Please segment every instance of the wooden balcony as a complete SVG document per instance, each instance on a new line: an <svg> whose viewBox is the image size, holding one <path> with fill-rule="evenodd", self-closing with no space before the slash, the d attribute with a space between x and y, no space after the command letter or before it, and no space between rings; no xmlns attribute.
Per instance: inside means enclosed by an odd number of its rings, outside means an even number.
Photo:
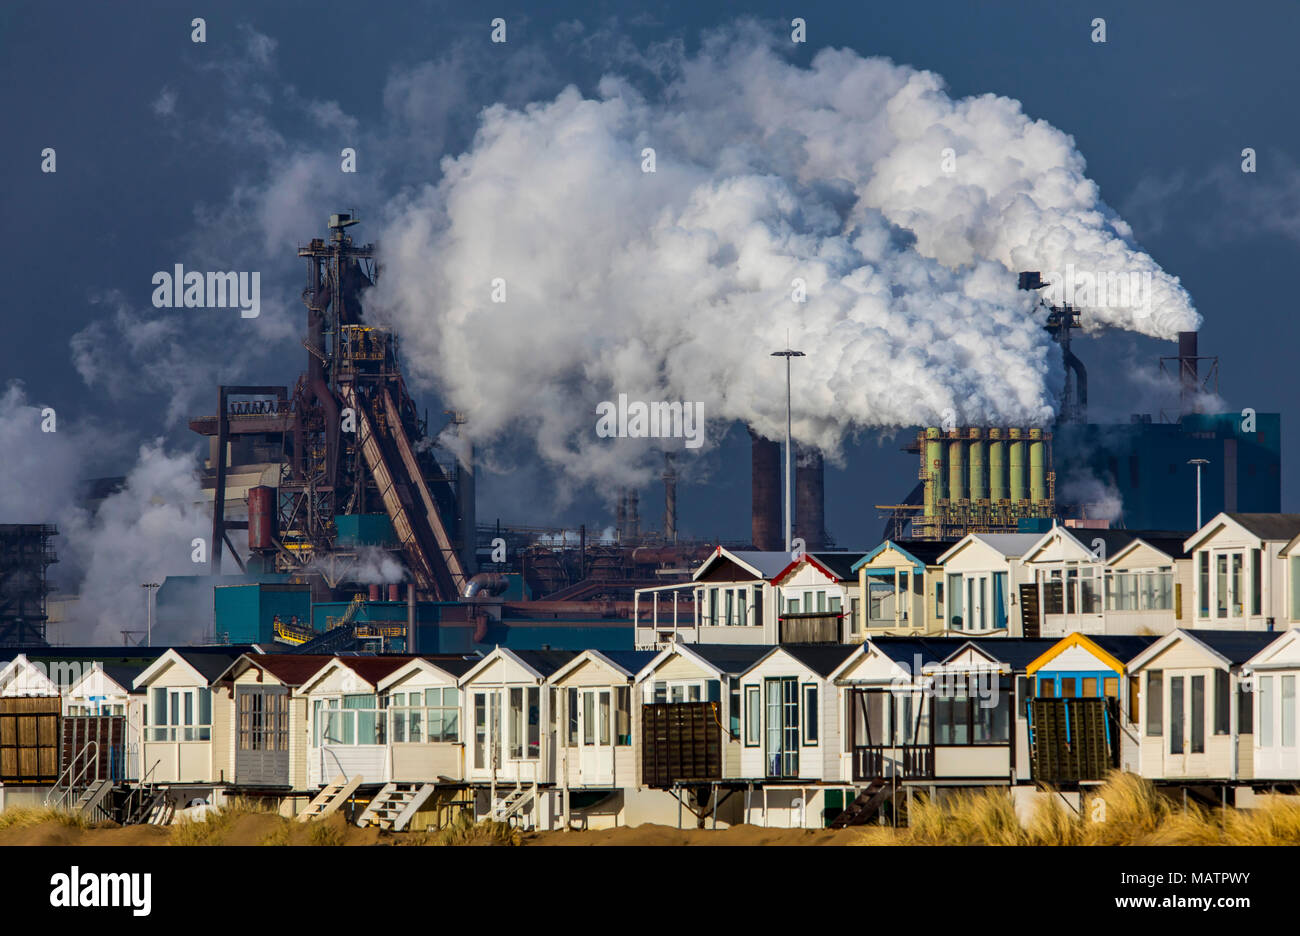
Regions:
<svg viewBox="0 0 1300 936"><path fill-rule="evenodd" d="M787 613L779 616L779 642L783 644L835 644L841 642L843 612L808 612L804 613Z"/></svg>
<svg viewBox="0 0 1300 936"><path fill-rule="evenodd" d="M935 750L933 744L919 745L856 745L852 747L852 771L854 781L868 781L881 778L892 778L900 780L917 780L930 779L935 776Z"/></svg>

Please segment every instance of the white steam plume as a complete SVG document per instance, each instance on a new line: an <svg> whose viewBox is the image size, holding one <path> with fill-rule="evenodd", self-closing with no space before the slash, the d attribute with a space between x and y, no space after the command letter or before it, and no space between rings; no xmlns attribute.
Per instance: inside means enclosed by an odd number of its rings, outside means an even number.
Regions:
<svg viewBox="0 0 1300 936"><path fill-rule="evenodd" d="M51 542L60 562L50 572L61 581L78 583L79 599L70 611L70 619L48 635L64 643L120 644L123 630L141 631L146 628L143 582L161 582L166 575L190 575L207 570L191 561L191 540L210 536L210 508L204 505L192 454L166 452L159 441L143 444L121 490L104 499L93 514L79 505L79 480L87 476L87 456L102 440L96 430L55 418L54 431L43 431L42 408L29 401L21 384L11 383L0 397L0 445L8 455L0 460L0 523L55 523L59 534ZM198 642L206 638L212 612L211 591L191 612L191 620L177 624L171 633L156 627L154 639Z"/></svg>
<svg viewBox="0 0 1300 936"><path fill-rule="evenodd" d="M603 400L702 401L708 420L741 421L774 438L784 429L783 367L768 355L790 340L809 357L794 363L795 436L836 458L845 436L861 428L939 422L1041 424L1049 420L1062 373L1034 295L1016 290L1017 271L1109 270L1153 274L1151 308L1086 308L1085 322L1169 338L1200 323L1185 291L1132 243L1127 226L1102 202L1069 135L1024 115L1018 102L997 96L949 99L938 76L844 50L823 50L806 69L785 62L750 26L707 38L698 56L669 55L667 86L651 99L617 74L605 76L594 99L571 89L525 108L489 107L469 152L443 161L441 181L393 203L379 242L386 270L368 308L401 331L407 366L470 420L462 429L476 446L524 437L571 480L633 485L651 480L659 462L647 445L595 436L595 406ZM793 279L807 282L807 303L791 301ZM495 278L506 283L507 302L491 301ZM656 172L641 171L646 147L655 149ZM944 170L945 149L955 155L952 173Z"/></svg>

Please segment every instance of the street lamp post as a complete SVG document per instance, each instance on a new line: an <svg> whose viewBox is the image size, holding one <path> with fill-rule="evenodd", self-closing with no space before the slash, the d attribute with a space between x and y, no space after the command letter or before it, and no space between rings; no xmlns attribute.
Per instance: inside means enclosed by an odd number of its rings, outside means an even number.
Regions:
<svg viewBox="0 0 1300 936"><path fill-rule="evenodd" d="M146 590L146 646L152 646L152 621L153 597L160 586L160 583L146 583L141 586Z"/></svg>
<svg viewBox="0 0 1300 936"><path fill-rule="evenodd" d="M791 408L791 358L805 356L804 352L791 350L787 339L787 349L772 353L771 356L784 357L787 365L787 409L785 455L784 516L785 550L789 553L792 543L792 520L791 497L792 482L791 427L792 423Z"/></svg>
<svg viewBox="0 0 1300 936"><path fill-rule="evenodd" d="M1201 479L1201 467L1210 463L1208 459L1200 458L1195 458L1188 461L1189 464L1196 466L1196 485L1197 489L1196 510L1196 529L1200 529L1202 525L1202 502Z"/></svg>

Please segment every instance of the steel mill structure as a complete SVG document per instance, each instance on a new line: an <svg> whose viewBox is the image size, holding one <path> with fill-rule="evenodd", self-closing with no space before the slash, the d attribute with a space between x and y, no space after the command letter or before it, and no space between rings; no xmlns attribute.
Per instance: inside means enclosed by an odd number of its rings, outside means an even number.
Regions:
<svg viewBox="0 0 1300 936"><path fill-rule="evenodd" d="M453 478L422 443L429 429L408 394L398 361L398 340L390 331L363 321L360 295L378 279L372 245L356 245L346 230L358 222L347 213L330 217L328 239L317 238L297 250L309 269L303 299L307 309L307 367L290 394L285 387L249 386L219 388L217 416L191 419L191 429L210 438L215 474L211 574L221 574L223 545L233 553L227 530L248 528L250 556L259 559L262 571L292 572L312 569L334 587L346 580L358 548L366 545L367 518L385 516L419 598L456 601L467 587L466 567L473 565L472 472L466 465ZM227 518L225 502L233 441L265 446L265 461L279 463L273 483L248 488L248 521Z"/></svg>
<svg viewBox="0 0 1300 936"><path fill-rule="evenodd" d="M923 504L895 507L912 511L912 536L927 540L954 539L972 532L1017 532L1023 519L1055 517L1055 473L1052 469L1052 432L1037 428L987 428L973 427L949 430L930 427L918 433L916 444L921 454L919 475L923 490Z"/></svg>
<svg viewBox="0 0 1300 936"><path fill-rule="evenodd" d="M46 644L47 600L49 589L47 579L47 568L58 561L50 540L58 533L56 526L45 524L0 524L0 647L31 646Z"/></svg>

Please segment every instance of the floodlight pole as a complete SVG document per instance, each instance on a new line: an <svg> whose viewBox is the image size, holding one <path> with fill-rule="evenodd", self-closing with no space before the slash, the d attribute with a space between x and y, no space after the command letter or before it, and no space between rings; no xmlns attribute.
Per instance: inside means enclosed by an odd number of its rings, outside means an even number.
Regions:
<svg viewBox="0 0 1300 936"><path fill-rule="evenodd" d="M789 553L792 543L792 507L791 503L792 491L792 451L791 371L791 358L805 356L804 352L791 350L787 339L787 349L772 353L771 356L784 357L786 361L787 379L787 410L785 452L784 517L785 549Z"/></svg>

